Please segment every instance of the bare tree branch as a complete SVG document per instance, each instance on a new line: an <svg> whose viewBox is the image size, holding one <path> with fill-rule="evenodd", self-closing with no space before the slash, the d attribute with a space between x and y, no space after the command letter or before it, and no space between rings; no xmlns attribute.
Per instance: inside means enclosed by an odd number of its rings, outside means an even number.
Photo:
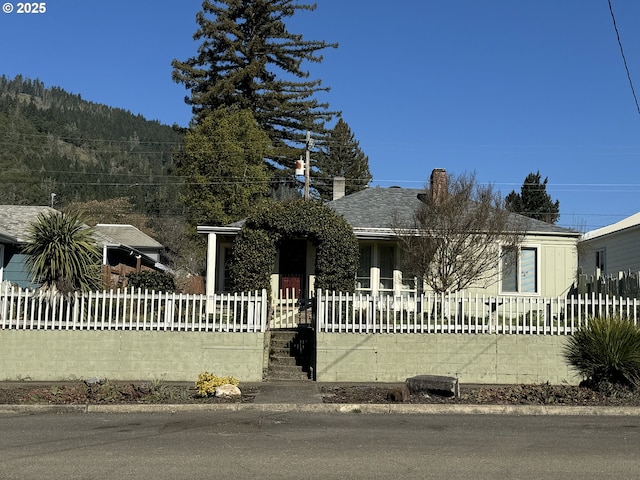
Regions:
<svg viewBox="0 0 640 480"><path fill-rule="evenodd" d="M466 174L445 179L445 186L432 184L425 187L425 193L419 196L421 204L415 212L412 225L400 225L397 217L393 222L403 254L403 273L422 279L428 287L438 293L453 292L465 289L472 285L487 286L497 280L499 260L520 245L524 236L524 223L515 215L506 210L501 195L493 189L493 185L478 185L474 174Z"/></svg>

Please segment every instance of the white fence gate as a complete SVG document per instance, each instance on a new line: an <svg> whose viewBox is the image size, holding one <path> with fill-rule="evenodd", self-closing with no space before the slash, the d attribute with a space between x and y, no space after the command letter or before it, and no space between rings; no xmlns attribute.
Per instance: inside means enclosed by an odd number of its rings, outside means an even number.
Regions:
<svg viewBox="0 0 640 480"><path fill-rule="evenodd" d="M311 325L313 321L312 319L313 313L313 303L312 299L306 299L298 298L297 289L283 289L279 291L279 296L273 300L273 309L269 324L269 329L295 329L302 325Z"/></svg>

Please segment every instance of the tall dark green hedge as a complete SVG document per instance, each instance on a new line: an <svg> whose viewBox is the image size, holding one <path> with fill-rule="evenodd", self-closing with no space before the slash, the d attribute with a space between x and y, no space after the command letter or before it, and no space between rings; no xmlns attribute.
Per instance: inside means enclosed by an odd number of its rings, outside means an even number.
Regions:
<svg viewBox="0 0 640 480"><path fill-rule="evenodd" d="M349 224L328 207L317 201L298 200L268 204L247 219L234 244L230 268L230 274L233 288L238 291L246 291L265 288L269 289L270 276L274 268L277 249L280 242L285 239L307 238L316 248L315 289L348 292L355 292L355 279L359 258L358 242Z"/></svg>

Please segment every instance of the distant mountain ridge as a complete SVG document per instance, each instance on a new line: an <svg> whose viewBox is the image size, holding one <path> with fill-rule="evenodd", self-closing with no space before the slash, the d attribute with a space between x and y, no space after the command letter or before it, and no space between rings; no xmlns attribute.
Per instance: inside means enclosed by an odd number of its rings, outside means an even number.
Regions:
<svg viewBox="0 0 640 480"><path fill-rule="evenodd" d="M174 166L174 155L181 147L183 134L178 127L171 127L125 110L87 101L58 87L47 87L39 80L26 79L19 75L12 79L2 75L0 81L0 203L23 205L48 205L53 197L60 206L74 202L100 201L117 198L128 198L137 211L144 214L155 211L178 211L176 179L170 176Z"/></svg>

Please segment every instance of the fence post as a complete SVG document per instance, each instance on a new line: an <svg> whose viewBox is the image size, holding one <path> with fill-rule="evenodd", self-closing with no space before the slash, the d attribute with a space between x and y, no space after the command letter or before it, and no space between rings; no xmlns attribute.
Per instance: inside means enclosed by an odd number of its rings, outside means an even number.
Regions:
<svg viewBox="0 0 640 480"><path fill-rule="evenodd" d="M268 311L268 300L267 293L266 289L262 289L261 294L262 299L261 300L260 328L261 333L266 331Z"/></svg>
<svg viewBox="0 0 640 480"><path fill-rule="evenodd" d="M322 294L322 290L318 288L316 295L316 328L318 332L323 331L324 327L324 307Z"/></svg>

